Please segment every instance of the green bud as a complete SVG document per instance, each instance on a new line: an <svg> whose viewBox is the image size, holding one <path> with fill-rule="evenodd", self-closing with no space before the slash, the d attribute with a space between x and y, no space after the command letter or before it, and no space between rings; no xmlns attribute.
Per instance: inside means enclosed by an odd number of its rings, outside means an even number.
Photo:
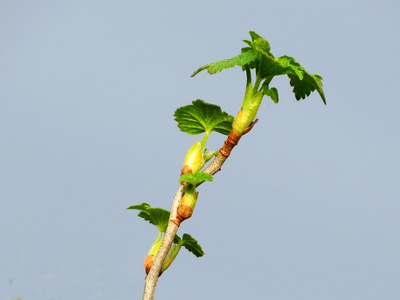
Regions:
<svg viewBox="0 0 400 300"><path fill-rule="evenodd" d="M256 115L264 95L265 94L261 91L253 95L253 87L250 83L247 87L241 109L238 113L234 120L232 128L236 135L241 136L244 130L248 128L253 121Z"/></svg>
<svg viewBox="0 0 400 300"><path fill-rule="evenodd" d="M204 156L205 162L207 162L214 156L218 155L219 151L210 151L206 152Z"/></svg>
<svg viewBox="0 0 400 300"><path fill-rule="evenodd" d="M165 271L172 263L177 256L180 250L181 246L178 244L174 245L173 245L168 252L166 257L164 261L162 266L161 273Z"/></svg>
<svg viewBox="0 0 400 300"><path fill-rule="evenodd" d="M262 101L264 95L265 94L261 91L252 96L251 99L251 101L249 101L242 107L243 111L247 112L249 116L249 122L248 126L253 121L256 115Z"/></svg>
<svg viewBox="0 0 400 300"><path fill-rule="evenodd" d="M192 174L201 170L203 167L205 163L204 154L204 150L202 150L202 146L200 142L196 142L188 151L184 161L184 166L182 170L182 174L190 172Z"/></svg>
<svg viewBox="0 0 400 300"><path fill-rule="evenodd" d="M148 274L153 263L156 255L162 243L162 239L159 239L161 240L155 242L151 247L145 259L144 263L146 274Z"/></svg>
<svg viewBox="0 0 400 300"><path fill-rule="evenodd" d="M248 127L251 122L251 120L249 123L249 114L241 109L236 116L233 123L232 128L236 135L241 136L244 130Z"/></svg>
<svg viewBox="0 0 400 300"><path fill-rule="evenodd" d="M163 240L164 239L162 239L157 242L154 243L150 249L144 263L145 266L146 274L148 274L153 263L154 263L155 257L158 252ZM162 268L160 272L160 275L170 266L180 251L181 245L177 244L172 246L168 252L166 257L163 263Z"/></svg>
<svg viewBox="0 0 400 300"><path fill-rule="evenodd" d="M179 220L182 221L191 217L197 201L198 195L199 194L196 190L195 185L189 184L186 188L185 194L182 198L179 206L177 211L178 217Z"/></svg>

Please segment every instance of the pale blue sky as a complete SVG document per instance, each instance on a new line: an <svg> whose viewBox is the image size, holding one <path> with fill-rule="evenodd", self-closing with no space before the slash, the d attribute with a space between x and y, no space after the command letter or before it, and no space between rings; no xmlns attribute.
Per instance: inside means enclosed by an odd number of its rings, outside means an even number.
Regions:
<svg viewBox="0 0 400 300"><path fill-rule="evenodd" d="M285 77L272 82L280 90L280 103L276 105L266 98L258 113L259 123L241 141L212 183L202 185L194 216L181 226L179 233L189 233L201 243L207 255L198 259L183 249L171 268L160 278L155 299L204 299L345 300L400 299L400 280L399 123L400 99L397 69L400 64L399 1L240 1L0 1L0 300L20 297L24 300L95 300L141 299L144 281L143 259L156 236L156 229L137 217L137 212L126 210L129 205L145 202L168 209L178 186L178 177L186 151L197 138L180 133L173 118L174 109L199 98L219 105L231 115L237 114L244 91L245 75L238 67L212 76L204 72L193 78L189 77L200 65L236 55L244 45L241 40L249 38L248 31L254 30L270 42L273 54L294 56L309 72L322 75L328 105L324 106L317 93L301 102L296 102ZM215 133L208 148L221 147L224 137Z"/></svg>

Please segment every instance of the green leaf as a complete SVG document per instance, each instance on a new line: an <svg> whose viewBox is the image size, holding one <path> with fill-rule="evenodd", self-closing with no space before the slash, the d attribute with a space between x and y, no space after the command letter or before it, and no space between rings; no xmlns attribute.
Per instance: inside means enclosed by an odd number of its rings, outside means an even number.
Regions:
<svg viewBox="0 0 400 300"><path fill-rule="evenodd" d="M181 242L181 238L176 234L173 241L174 244L179 244Z"/></svg>
<svg viewBox="0 0 400 300"><path fill-rule="evenodd" d="M235 66L242 66L242 67L247 64L256 60L259 56L260 55L256 52L251 50L244 52L232 58L226 59L208 64L201 67L194 72L191 76L192 77L193 77L203 70L207 69L208 73L212 75L225 69L231 68Z"/></svg>
<svg viewBox="0 0 400 300"><path fill-rule="evenodd" d="M279 102L279 98L278 91L276 88L266 88L268 89L264 89L264 94L270 97L274 103L278 103Z"/></svg>
<svg viewBox="0 0 400 300"><path fill-rule="evenodd" d="M249 33L252 39L252 41L256 40L262 37L253 31L249 31Z"/></svg>
<svg viewBox="0 0 400 300"><path fill-rule="evenodd" d="M195 255L196 257L200 257L204 255L205 254L201 247L195 239L190 236L190 235L185 233L184 235L183 233L181 244L183 246L189 251Z"/></svg>
<svg viewBox="0 0 400 300"><path fill-rule="evenodd" d="M249 31L252 41L244 40L248 47L243 47L239 55L229 59L211 63L200 68L194 72L193 76L206 68L211 75L224 69L236 66L241 66L243 70L255 69L256 73L256 86L264 80L261 88L266 96L267 94L276 104L278 101L278 95L276 89L270 89L268 86L274 76L285 75L289 76L291 85L294 93L297 100L304 99L312 92L316 90L319 94L326 105L326 101L322 86L322 77L314 74L310 74L293 58L285 55L276 59L270 51L270 43L253 31ZM256 89L253 93L254 95L260 90ZM248 79L250 73L248 73Z"/></svg>
<svg viewBox="0 0 400 300"><path fill-rule="evenodd" d="M183 184L181 183L187 182L194 185L201 182L206 181L213 181L213 179L212 175L206 173L200 172L195 172L194 174L188 173L182 175L179 180L179 183Z"/></svg>
<svg viewBox="0 0 400 300"><path fill-rule="evenodd" d="M314 74L310 74L293 58L288 56L284 56L277 58L272 58L263 56L261 65L260 66L259 74L260 78L268 80L272 79L272 77L286 74L290 79L290 84L293 88L293 91L297 100L304 99L309 96L312 91L317 90L325 105L326 101L324 93L322 89L322 77ZM268 89L264 89L267 95L271 97L268 93L272 92Z"/></svg>
<svg viewBox="0 0 400 300"><path fill-rule="evenodd" d="M139 205L133 205L127 208L128 209L133 209L140 210L138 216L144 219L157 227L160 232L165 232L167 228L170 214L170 212L164 209L160 208L155 208L151 207L148 203L143 203Z"/></svg>
<svg viewBox="0 0 400 300"><path fill-rule="evenodd" d="M259 52L257 53L262 54L258 57L260 57L263 55L271 59L275 58L274 57L272 53L270 51L270 45L268 41L261 37L256 38L258 39L253 39L251 46L255 52Z"/></svg>
<svg viewBox="0 0 400 300"><path fill-rule="evenodd" d="M232 127L233 117L225 112L222 112L219 106L207 103L199 99L192 102L192 105L189 105L178 108L175 112L174 116L180 130L189 134L194 135L205 132L209 134L212 130L213 131L226 135L230 133Z"/></svg>
<svg viewBox="0 0 400 300"><path fill-rule="evenodd" d="M305 99L312 92L316 90L319 94L325 105L326 101L322 86L322 77L318 75L314 74L309 74L305 72L302 79L298 76L289 74L288 76L290 79L290 84L293 88L293 91L297 100Z"/></svg>

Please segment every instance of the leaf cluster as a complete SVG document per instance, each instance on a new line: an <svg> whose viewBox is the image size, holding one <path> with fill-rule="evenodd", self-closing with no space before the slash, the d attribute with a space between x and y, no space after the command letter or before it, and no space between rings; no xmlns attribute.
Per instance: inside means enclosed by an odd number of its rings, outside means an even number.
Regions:
<svg viewBox="0 0 400 300"><path fill-rule="evenodd" d="M269 85L274 76L287 75L290 80L290 84L293 88L293 92L297 100L305 99L312 91L317 91L326 105L326 101L322 86L322 77L318 75L308 73L294 58L285 55L277 58L271 53L269 42L253 31L250 31L251 41L247 40L243 41L249 46L241 48L241 53L235 57L215 62L202 66L193 73L192 77L204 70L207 70L209 74L214 74L228 68L239 66L246 71L248 78L248 83L251 82L250 70L254 70L256 75L255 87L260 89L254 92L261 91L272 99L276 104L279 100L277 88L270 88Z"/></svg>

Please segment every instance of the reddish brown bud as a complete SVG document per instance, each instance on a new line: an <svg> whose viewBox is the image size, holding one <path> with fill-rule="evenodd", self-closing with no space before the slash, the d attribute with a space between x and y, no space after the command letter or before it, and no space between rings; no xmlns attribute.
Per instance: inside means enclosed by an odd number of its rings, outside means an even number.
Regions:
<svg viewBox="0 0 400 300"><path fill-rule="evenodd" d="M185 194L182 198L179 206L177 212L177 220L182 221L191 217L197 201L198 196L198 192L196 192L196 188L195 185L190 184L186 186L186 189Z"/></svg>
<svg viewBox="0 0 400 300"><path fill-rule="evenodd" d="M153 263L155 259L155 255L153 254L149 254L151 255L147 255L145 259L144 263L146 274L148 274Z"/></svg>
<svg viewBox="0 0 400 300"><path fill-rule="evenodd" d="M181 175L183 175L187 173L189 173L193 174L192 168L188 165L184 165L184 166L181 170Z"/></svg>
<svg viewBox="0 0 400 300"><path fill-rule="evenodd" d="M178 208L177 215L178 213L178 218L182 221L191 217L193 212L193 208L187 205L183 204L181 204Z"/></svg>

